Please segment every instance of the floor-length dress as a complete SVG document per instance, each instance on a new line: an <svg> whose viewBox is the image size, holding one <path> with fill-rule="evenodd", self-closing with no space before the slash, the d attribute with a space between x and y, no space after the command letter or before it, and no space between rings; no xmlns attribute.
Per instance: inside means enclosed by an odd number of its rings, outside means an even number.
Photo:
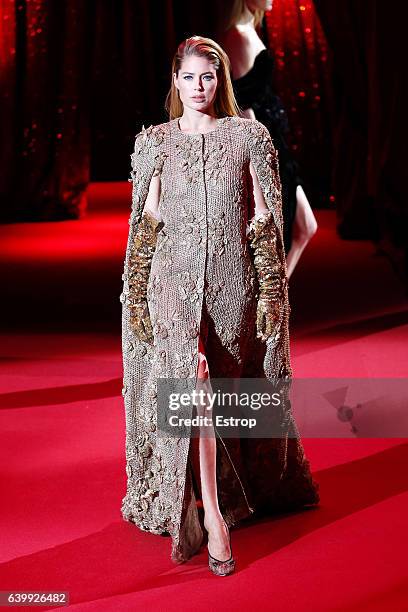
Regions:
<svg viewBox="0 0 408 612"><path fill-rule="evenodd" d="M268 130L258 121L235 117L224 117L217 120L216 130L203 134L187 134L181 131L177 119L144 129L137 135L132 161L133 196L123 278L122 341L124 376L123 392L126 417L126 456L127 490L122 507L123 517L145 530L158 534L169 533L172 538L172 561L183 562L199 550L203 532L197 508L197 490L191 459L191 436L175 437L158 435L157 378L184 380L194 387L197 379L199 336L203 339L212 378L274 378L291 376L288 324L289 306L286 285L282 297L283 319L277 341L266 344L256 337L257 279L246 236L249 217L249 162L255 167L268 209L272 212L279 236L279 256L284 267L280 184L276 154ZM217 438L217 483L220 508L228 524L232 525L256 512L298 508L319 503L318 485L314 480L292 417L286 419L281 439ZM148 302L154 335L153 345L139 341L129 326L129 280L133 275L130 253L153 174L160 175L161 191L159 210L163 221L153 258L148 286Z"/></svg>
<svg viewBox="0 0 408 612"><path fill-rule="evenodd" d="M273 83L274 62L273 54L270 49L263 49L256 57L252 68L244 75L233 80L234 91L238 104L242 110L249 108L253 109L256 119L267 127L279 156L279 167L282 189L282 205L284 225L284 233L285 253L289 252L292 241L292 228L296 212L297 201L296 194L296 189L298 185L304 186L299 171L299 166L294 158L287 141L289 132L288 118L281 99L276 93Z"/></svg>

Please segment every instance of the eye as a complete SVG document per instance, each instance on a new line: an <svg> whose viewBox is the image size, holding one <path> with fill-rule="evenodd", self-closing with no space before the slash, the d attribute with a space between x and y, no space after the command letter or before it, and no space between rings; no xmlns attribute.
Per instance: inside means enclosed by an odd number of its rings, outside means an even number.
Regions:
<svg viewBox="0 0 408 612"><path fill-rule="evenodd" d="M212 80L214 77L211 75L205 75L204 79L208 80Z"/></svg>
<svg viewBox="0 0 408 612"><path fill-rule="evenodd" d="M189 80L193 77L190 75L186 75L182 78L185 80Z"/></svg>

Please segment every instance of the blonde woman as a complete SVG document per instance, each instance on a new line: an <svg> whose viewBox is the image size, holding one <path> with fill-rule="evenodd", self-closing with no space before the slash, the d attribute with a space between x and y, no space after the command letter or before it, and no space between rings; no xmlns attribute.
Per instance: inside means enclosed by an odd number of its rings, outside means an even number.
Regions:
<svg viewBox="0 0 408 612"><path fill-rule="evenodd" d="M228 55L231 62L234 91L243 117L256 118L268 128L279 157L280 179L281 177L285 248L287 259L288 278L290 277L305 247L317 230L317 223L302 185L302 180L298 173L298 168L286 141L288 130L287 117L281 101L274 91L273 82L274 59L272 54L265 46L258 34L257 29L263 18L264 10L272 10L272 0L233 0L223 4L223 21L218 38Z"/></svg>
<svg viewBox="0 0 408 612"><path fill-rule="evenodd" d="M182 563L199 551L207 533L209 570L223 577L235 571L228 528L252 514L318 503L319 495L292 418L286 413L281 438L255 439L222 438L213 423L199 424L197 435L189 428L186 435L165 435L160 424L167 407L158 404L158 379L175 380L192 389L211 394L211 378L288 378L291 374L288 327L289 308L282 231L280 184L275 151L267 129L256 120L239 118L229 72L228 57L219 45L210 39L194 36L180 43L173 60L172 82L167 101L170 121L144 129L137 135L132 160L133 197L123 279L123 329L124 398L126 413L127 492L122 505L123 518L152 533L172 536L172 561ZM205 394L191 408L190 417L206 414L210 406Z"/></svg>

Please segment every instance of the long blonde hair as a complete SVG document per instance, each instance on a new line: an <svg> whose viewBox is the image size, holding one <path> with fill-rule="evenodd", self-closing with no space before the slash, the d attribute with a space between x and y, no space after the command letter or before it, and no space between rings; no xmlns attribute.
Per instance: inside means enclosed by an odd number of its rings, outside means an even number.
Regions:
<svg viewBox="0 0 408 612"><path fill-rule="evenodd" d="M233 27L237 24L245 10L246 6L246 0L230 0L222 4L222 15L220 19L219 30L219 35ZM253 13L254 17L254 26L256 30L259 27L263 20L265 11L257 8Z"/></svg>
<svg viewBox="0 0 408 612"><path fill-rule="evenodd" d="M240 111L236 101L231 80L230 71L230 62L228 56L221 47L213 39L197 36L193 36L180 43L174 56L172 63L172 79L170 89L166 97L165 108L169 115L170 120L182 116L183 112L183 104L180 99L179 92L174 83L173 76L173 72L177 75L185 58L191 56L206 57L213 65L217 73L217 78L218 82L216 95L214 103L214 109L217 117L232 116L238 116Z"/></svg>

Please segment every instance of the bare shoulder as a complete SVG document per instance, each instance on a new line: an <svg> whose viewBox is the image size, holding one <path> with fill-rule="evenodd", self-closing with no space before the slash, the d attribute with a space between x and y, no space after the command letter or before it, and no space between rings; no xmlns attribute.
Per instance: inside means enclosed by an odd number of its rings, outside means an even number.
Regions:
<svg viewBox="0 0 408 612"><path fill-rule="evenodd" d="M235 79L239 78L245 74L251 69L253 61L252 45L250 39L245 32L240 31L237 27L233 27L223 34L221 45L230 59L232 78Z"/></svg>

